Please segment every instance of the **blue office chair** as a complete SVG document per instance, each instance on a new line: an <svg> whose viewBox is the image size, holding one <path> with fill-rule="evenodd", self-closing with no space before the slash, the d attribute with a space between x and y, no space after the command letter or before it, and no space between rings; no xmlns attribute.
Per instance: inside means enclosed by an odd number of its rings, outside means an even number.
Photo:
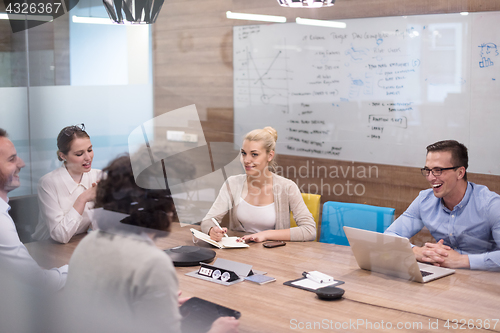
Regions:
<svg viewBox="0 0 500 333"><path fill-rule="evenodd" d="M382 233L389 227L394 220L395 209L391 208L374 206L364 204L348 203L328 201L324 203L323 208L321 228L320 238L320 242L349 246L349 243L343 230L343 226L348 226L361 229L370 230Z"/></svg>

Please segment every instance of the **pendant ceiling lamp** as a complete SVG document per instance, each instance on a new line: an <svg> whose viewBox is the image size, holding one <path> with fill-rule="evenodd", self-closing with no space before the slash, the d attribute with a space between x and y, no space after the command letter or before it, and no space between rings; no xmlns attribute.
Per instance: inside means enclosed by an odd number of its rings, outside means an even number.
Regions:
<svg viewBox="0 0 500 333"><path fill-rule="evenodd" d="M164 1L165 0L102 0L111 20L117 23L124 24L122 23L150 24L154 23L158 16Z"/></svg>
<svg viewBox="0 0 500 333"><path fill-rule="evenodd" d="M335 0L277 0L280 5L286 7L307 8L313 8L324 7L333 6L335 2Z"/></svg>

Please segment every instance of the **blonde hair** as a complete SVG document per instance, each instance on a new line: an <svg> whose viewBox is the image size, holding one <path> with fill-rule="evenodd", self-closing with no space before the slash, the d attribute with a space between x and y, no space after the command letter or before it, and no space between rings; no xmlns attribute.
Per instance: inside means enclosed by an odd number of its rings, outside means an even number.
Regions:
<svg viewBox="0 0 500 333"><path fill-rule="evenodd" d="M262 142L263 147L268 155L272 151L274 151L273 159L269 163L269 167L268 165L270 171L275 172L277 168L275 147L278 136L277 131L273 128L269 126L262 129L257 129L253 130L246 134L244 140Z"/></svg>

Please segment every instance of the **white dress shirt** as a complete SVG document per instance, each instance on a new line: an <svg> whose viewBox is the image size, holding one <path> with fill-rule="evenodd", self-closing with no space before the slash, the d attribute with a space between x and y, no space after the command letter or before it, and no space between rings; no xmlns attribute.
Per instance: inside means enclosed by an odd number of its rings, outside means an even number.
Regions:
<svg viewBox="0 0 500 333"><path fill-rule="evenodd" d="M13 220L8 213L10 206L2 199L0 199L0 270L2 274L2 278L11 278L22 283L44 291L52 292L61 289L64 285L66 281L68 269L68 264L58 268L54 268L50 270L43 270L30 255L27 249L20 240Z"/></svg>
<svg viewBox="0 0 500 333"><path fill-rule="evenodd" d="M77 212L73 206L77 198L86 190L91 188L92 184L100 180L101 174L101 170L93 169L83 174L80 184L75 182L63 164L61 167L43 176L38 183L39 219L36 229L32 236L35 240L42 240L51 238L62 243L67 243L75 234L79 234L85 232L91 227L95 230L96 226L91 226L93 202L86 203L82 216Z"/></svg>

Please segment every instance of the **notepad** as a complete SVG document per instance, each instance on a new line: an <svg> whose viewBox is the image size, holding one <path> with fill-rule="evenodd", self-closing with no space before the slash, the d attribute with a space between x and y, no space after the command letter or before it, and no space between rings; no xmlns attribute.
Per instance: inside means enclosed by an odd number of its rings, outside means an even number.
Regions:
<svg viewBox="0 0 500 333"><path fill-rule="evenodd" d="M294 285L294 286L301 287L308 289L311 289L316 290L327 286L331 286L339 284L338 281L332 281L323 283L319 283L306 278L305 279L301 279L290 283Z"/></svg>
<svg viewBox="0 0 500 333"><path fill-rule="evenodd" d="M294 280L287 281L283 283L285 285L301 289L309 291L314 292L319 289L325 287L331 287L338 286L344 284L344 281L337 280L325 283L318 283L304 277L301 277L301 278Z"/></svg>
<svg viewBox="0 0 500 333"><path fill-rule="evenodd" d="M209 235L206 234L195 229L191 228L190 231L192 232L193 236L214 246L221 249L226 248L242 248L249 247L249 245L244 242L237 242L238 237L223 237L221 241L218 242L211 239Z"/></svg>

